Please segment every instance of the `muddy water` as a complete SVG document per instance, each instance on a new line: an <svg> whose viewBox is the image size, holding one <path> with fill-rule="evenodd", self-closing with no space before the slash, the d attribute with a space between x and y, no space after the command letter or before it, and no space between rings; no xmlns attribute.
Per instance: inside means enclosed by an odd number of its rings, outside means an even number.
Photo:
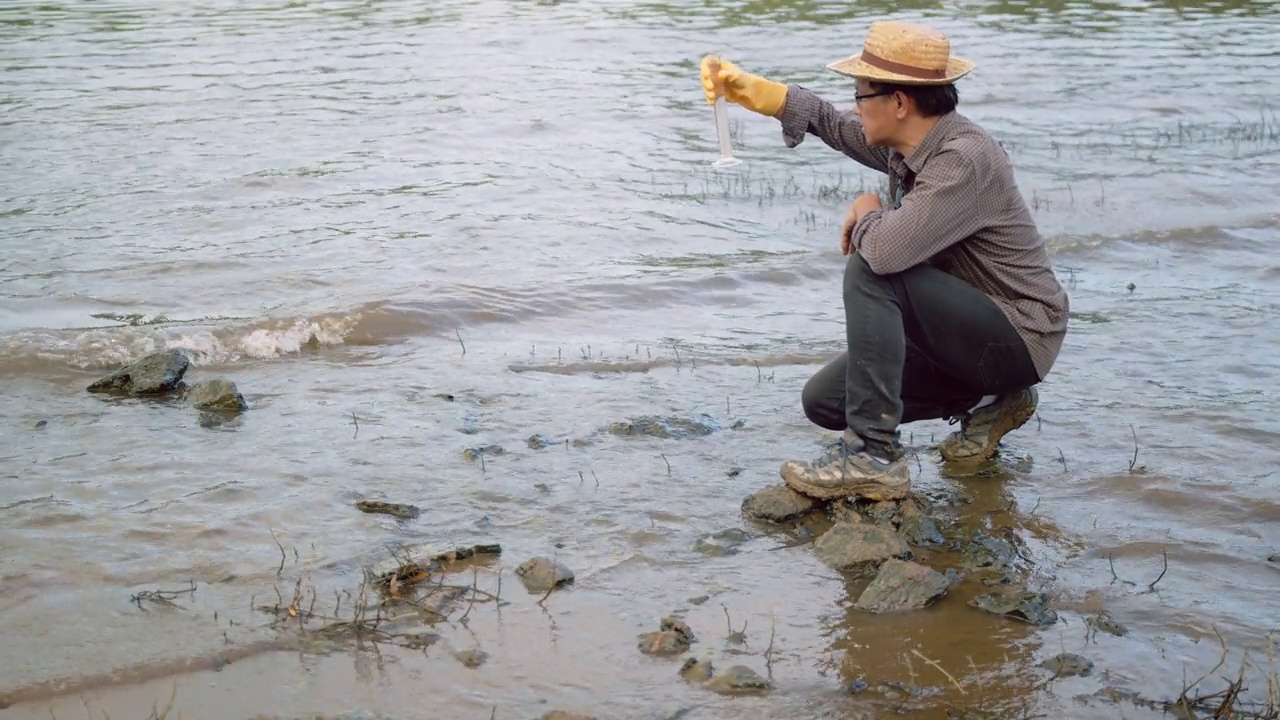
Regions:
<svg viewBox="0 0 1280 720"><path fill-rule="evenodd" d="M554 707L612 717L816 717L895 712L941 718L951 706L1064 717L1141 717L1145 709L1090 697L1110 687L1168 700L1230 650L1226 675L1247 651L1260 660L1277 625L1277 420L1280 123L1266 103L1278 93L1272 2L998 3L407 3L6 3L1 7L0 370L6 393L0 440L0 717L144 716L170 700L181 717L236 718L375 710L391 717L532 717ZM696 59L709 50L848 104L852 89L822 65L855 49L867 23L892 11L940 24L981 68L961 86L964 109L1005 141L1073 300L1072 330L1035 422L1010 440L1001 462L968 476L940 466L929 445L949 429L943 422L907 427L920 489L947 500L958 528L1014 527L1063 620L1045 629L995 619L966 606L970 587L926 611L887 619L851 609L861 587L826 568L788 533L744 521L740 500L776 480L781 460L814 455L826 439L799 414L798 389L840 340L836 236L845 203L878 180L811 139L795 150L783 148L776 122L733 110L739 168L716 174L713 123L696 84ZM429 648L323 646L250 608L303 580L326 611L391 545L501 542L505 554L473 577L509 604L477 606ZM190 352L190 378L232 377L252 407L238 422L207 429L187 407L90 397L83 386L121 362L167 346ZM678 662L641 656L634 637L678 610L698 635L695 654L773 674L770 697L725 699L677 680ZM706 416L717 432L688 438L615 437L601 428L638 415ZM575 585L540 604L515 581L514 566L534 554L554 557L576 571ZM710 558L693 549L703 535L739 526L754 536L731 555ZM1065 651L1089 657L1093 674L1050 682L1037 662ZM406 522L354 510L362 498L418 504L423 514ZM1084 619L1106 608L1130 633L1088 637ZM190 588L170 605L129 599L143 590ZM490 658L468 669L451 652L477 647ZM894 696L880 682L920 685L919 697ZM469 461L466 449L497 444L508 452ZM535 451L524 440L537 432L558 442ZM1266 684L1255 670L1250 698L1266 698ZM845 683L861 679L873 688L850 696Z"/></svg>

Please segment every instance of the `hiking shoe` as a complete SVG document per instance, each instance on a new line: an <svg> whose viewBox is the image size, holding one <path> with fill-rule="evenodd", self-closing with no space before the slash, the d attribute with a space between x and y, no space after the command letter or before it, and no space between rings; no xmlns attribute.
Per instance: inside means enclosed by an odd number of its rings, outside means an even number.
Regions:
<svg viewBox="0 0 1280 720"><path fill-rule="evenodd" d="M889 462L885 462L868 454L860 438L848 439L848 432L837 449L813 464L792 460L784 462L779 472L787 486L804 495L823 500L857 496L874 500L894 500L906 497L910 488L910 472L905 457Z"/></svg>
<svg viewBox="0 0 1280 720"><path fill-rule="evenodd" d="M953 432L940 444L940 453L946 461L976 461L990 459L996 455L998 444L1004 435L1021 427L1034 415L1038 404L1038 391L1032 387L1002 396L991 404L960 416L961 427L959 431ZM957 418L952 418L951 422L955 422Z"/></svg>

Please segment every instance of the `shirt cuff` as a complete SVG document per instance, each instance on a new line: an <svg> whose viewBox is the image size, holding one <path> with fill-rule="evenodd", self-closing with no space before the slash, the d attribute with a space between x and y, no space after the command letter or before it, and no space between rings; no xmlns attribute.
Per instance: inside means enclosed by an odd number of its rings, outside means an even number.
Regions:
<svg viewBox="0 0 1280 720"><path fill-rule="evenodd" d="M801 86L793 84L789 85L783 112L779 119L781 123L784 142L788 148L794 148L803 142L812 119L816 113L819 105L817 97L811 92Z"/></svg>

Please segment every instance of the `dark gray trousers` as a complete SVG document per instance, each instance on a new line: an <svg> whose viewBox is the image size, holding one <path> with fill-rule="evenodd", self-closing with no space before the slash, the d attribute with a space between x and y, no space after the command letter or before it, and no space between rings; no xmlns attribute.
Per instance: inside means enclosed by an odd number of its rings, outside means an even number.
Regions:
<svg viewBox="0 0 1280 720"><path fill-rule="evenodd" d="M847 350L818 371L807 383L801 395L805 415L817 425L832 430L851 429L866 442L870 453L887 458L902 457L899 424L959 415L978 403L984 395L998 395L1030 387L1040 381L1026 346L998 306L974 286L925 263L893 275L876 275L856 252L847 260L843 289Z"/></svg>

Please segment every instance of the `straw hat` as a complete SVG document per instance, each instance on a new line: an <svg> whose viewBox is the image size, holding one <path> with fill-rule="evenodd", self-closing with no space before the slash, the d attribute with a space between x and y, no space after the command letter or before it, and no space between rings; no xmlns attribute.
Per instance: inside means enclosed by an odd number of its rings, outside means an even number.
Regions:
<svg viewBox="0 0 1280 720"><path fill-rule="evenodd" d="M861 53L829 64L828 69L847 76L880 82L917 85L937 85L950 83L969 73L975 65L971 60L950 56L950 42L944 34L931 27L901 22L880 21L872 24L867 36Z"/></svg>

